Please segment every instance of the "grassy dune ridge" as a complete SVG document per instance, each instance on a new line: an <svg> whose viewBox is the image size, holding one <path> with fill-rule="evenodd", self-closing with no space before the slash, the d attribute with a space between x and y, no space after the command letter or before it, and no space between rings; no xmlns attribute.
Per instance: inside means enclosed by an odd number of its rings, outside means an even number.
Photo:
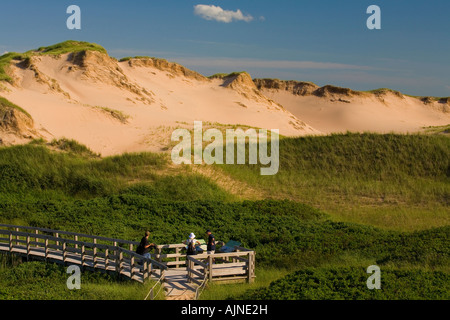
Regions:
<svg viewBox="0 0 450 320"><path fill-rule="evenodd" d="M48 46L39 47L38 49L28 51L24 53L10 52L0 56L0 81L12 82L12 78L8 74L6 70L10 64L14 61L19 62L29 60L31 56L36 55L59 55L67 53L75 53L83 51L96 51L102 53L107 54L107 52L103 47L98 44L80 41L69 40L54 45Z"/></svg>
<svg viewBox="0 0 450 320"><path fill-rule="evenodd" d="M265 197L277 199L289 199L302 202L324 210L337 220L367 224L384 228L403 231L409 231L450 224L448 210L450 195L450 139L442 135L428 135L418 134L402 135L394 134L349 133L317 137L308 137L280 140L280 167L277 175L261 177L258 165L225 165L216 167L238 181L244 181L250 186L261 190Z"/></svg>

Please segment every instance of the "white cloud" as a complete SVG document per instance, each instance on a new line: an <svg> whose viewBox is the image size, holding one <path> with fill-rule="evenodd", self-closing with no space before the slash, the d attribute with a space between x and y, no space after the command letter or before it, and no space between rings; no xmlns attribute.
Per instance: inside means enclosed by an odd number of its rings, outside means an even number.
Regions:
<svg viewBox="0 0 450 320"><path fill-rule="evenodd" d="M221 7L212 5L203 5L202 4L194 6L194 13L204 19L209 20L214 20L219 22L228 23L235 21L242 21L249 22L255 19L250 15L244 15L241 10L238 9L237 11L223 10Z"/></svg>

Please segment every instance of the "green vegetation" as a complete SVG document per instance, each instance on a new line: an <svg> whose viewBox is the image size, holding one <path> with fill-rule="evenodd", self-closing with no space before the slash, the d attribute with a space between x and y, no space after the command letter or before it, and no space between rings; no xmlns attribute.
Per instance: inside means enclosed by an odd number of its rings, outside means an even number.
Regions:
<svg viewBox="0 0 450 320"><path fill-rule="evenodd" d="M450 124L443 126L436 126L424 127L423 130L424 128L423 132L429 134L449 134L450 132Z"/></svg>
<svg viewBox="0 0 450 320"><path fill-rule="evenodd" d="M75 53L83 51L96 51L102 53L107 54L107 51L101 46L97 44L88 42L68 40L57 44L45 47L41 47L36 50L28 51L36 54L55 55L59 55L67 53Z"/></svg>
<svg viewBox="0 0 450 320"><path fill-rule="evenodd" d="M90 149L84 145L83 145L72 139L70 139L62 138L57 140L55 139L50 142L49 145L58 149L64 151L85 157L92 157L90 158L100 157L100 155L95 153ZM33 142L33 144L42 144L43 140L38 140Z"/></svg>
<svg viewBox="0 0 450 320"><path fill-rule="evenodd" d="M246 71L242 71L240 72L233 72L228 74L224 73L219 73L212 75L207 78L211 79L223 79L237 76L243 73L247 73Z"/></svg>
<svg viewBox="0 0 450 320"><path fill-rule="evenodd" d="M364 268L347 268L309 269L300 270L272 283L266 288L248 291L240 298L254 300L363 300L448 300L450 296L450 277L448 273L417 270L402 270L382 269L382 282L380 290L368 290L366 284L368 276Z"/></svg>
<svg viewBox="0 0 450 320"><path fill-rule="evenodd" d="M448 245L449 139L441 135L404 135L344 134L325 137L283 138L280 142L280 172L274 177L261 177L258 165L215 166L211 168L227 173L237 183L244 182L263 193L264 200L243 200L218 186L209 179L191 172L188 166L172 167L166 155L139 153L103 158L96 157L85 147L73 141L63 139L52 143L60 151L51 151L41 139L28 145L0 148L0 222L49 228L138 241L144 229L150 229L152 240L157 243L181 243L191 231L201 238L207 228L213 229L217 240L239 240L243 246L256 250L257 278L254 285L231 285L219 288L214 284L201 295L204 299L447 299L450 250ZM34 299L38 297L80 299L141 299L147 287L136 284L116 282L113 278L97 275L87 275L86 290L75 293L64 291L65 274L59 267L38 263L25 264L0 270L1 298ZM377 264L383 271L383 290L378 292L370 291L365 287L367 266ZM396 213L399 208L404 211L404 218L380 223L376 216L381 220ZM28 285L11 280L26 272L24 279L37 278ZM417 207L424 215L416 220Z"/></svg>
<svg viewBox="0 0 450 320"><path fill-rule="evenodd" d="M112 300L143 300L147 295L154 283L150 281L143 285L135 282L124 280L102 273L83 272L81 276L81 290L69 290L66 285L67 277L66 268L52 263L32 262L15 264L15 266L7 262L3 262L0 268L0 300ZM9 260L5 257L2 259L0 254L0 260Z"/></svg>
<svg viewBox="0 0 450 320"><path fill-rule="evenodd" d="M366 91L365 92L376 94L376 95L381 94L392 93L400 97L404 95L400 92L389 88L380 88L378 89L377 89Z"/></svg>
<svg viewBox="0 0 450 320"><path fill-rule="evenodd" d="M124 62L128 61L132 59L139 59L148 60L148 59L152 60L156 63L157 62L167 63L168 64L170 63L177 64L173 62L169 62L168 60L161 58L146 56L135 56L133 57L126 57L119 59L119 62Z"/></svg>
<svg viewBox="0 0 450 320"><path fill-rule="evenodd" d="M126 114L121 111L113 109L106 107L102 107L96 106L96 107L104 112L109 115L123 123L127 123L127 122L130 117L130 116Z"/></svg>
<svg viewBox="0 0 450 320"><path fill-rule="evenodd" d="M19 60L17 61L23 60L23 56L21 54L13 52L10 52L0 56L0 81L5 81L12 82L12 78L7 74L6 69L10 64L12 60Z"/></svg>
<svg viewBox="0 0 450 320"><path fill-rule="evenodd" d="M37 199L31 195L16 198L2 199L0 208L2 213L2 222L21 222L22 224L129 239L139 239L142 231L149 227L152 232L152 239L158 243L180 243L190 231L202 235L206 228L213 228L217 238L226 241L233 239L241 241L244 246L257 250L257 262L259 267L293 268L319 266L334 260L338 261L347 255L359 257L372 261L381 266L410 266L446 270L449 260L449 249L447 245L447 239L450 227L410 233L392 232L354 224L330 221L324 214L308 206L294 202L269 200L259 201L229 202L209 200L186 201L167 200L156 194L140 195L141 190L127 189L120 194L83 200L79 199Z"/></svg>
<svg viewBox="0 0 450 320"><path fill-rule="evenodd" d="M393 230L408 231L423 229L450 224L448 212L450 188L450 140L444 135L406 135L388 134L384 135L367 133L361 134L346 133L320 137L307 137L280 140L280 167L277 175L261 177L259 165L227 165L217 166L217 170L222 170L233 178L261 191L266 198L282 199L286 198L308 204L321 209L331 215L334 220L361 223Z"/></svg>
<svg viewBox="0 0 450 320"><path fill-rule="evenodd" d="M71 152L58 153L52 152L47 148L35 142L28 145L0 149L0 183L1 197L7 197L36 191L38 198L41 192L71 196L84 196L89 197L109 194L118 190L131 180L142 179L152 179L156 177L155 172L164 166L166 162L164 155L150 154L125 154L119 157L110 157L102 159L87 159L76 153L89 154L88 149L66 140L52 143Z"/></svg>
<svg viewBox="0 0 450 320"><path fill-rule="evenodd" d="M242 299L243 295L248 293L246 292L264 288L269 286L272 282L277 280L287 275L289 271L285 269L273 267L266 267L264 268L257 268L256 273L256 281L250 284L233 283L229 284L218 283L214 282L212 283L208 283L208 286L206 290L204 290L200 296L200 300L219 300L238 299Z"/></svg>
<svg viewBox="0 0 450 320"><path fill-rule="evenodd" d="M135 56L133 57L129 56L131 57L126 57L119 59L119 62L123 62L128 61L132 59L158 59L154 57L144 56Z"/></svg>

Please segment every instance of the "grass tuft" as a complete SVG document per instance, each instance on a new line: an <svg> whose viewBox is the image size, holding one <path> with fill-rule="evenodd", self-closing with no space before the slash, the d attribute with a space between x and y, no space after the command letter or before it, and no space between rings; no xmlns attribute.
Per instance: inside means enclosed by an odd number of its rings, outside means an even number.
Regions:
<svg viewBox="0 0 450 320"><path fill-rule="evenodd" d="M107 51L101 46L97 44L81 41L68 40L54 45L44 47L40 47L35 50L30 51L35 54L54 55L59 55L67 53L75 53L83 51L96 51L102 53L107 54Z"/></svg>

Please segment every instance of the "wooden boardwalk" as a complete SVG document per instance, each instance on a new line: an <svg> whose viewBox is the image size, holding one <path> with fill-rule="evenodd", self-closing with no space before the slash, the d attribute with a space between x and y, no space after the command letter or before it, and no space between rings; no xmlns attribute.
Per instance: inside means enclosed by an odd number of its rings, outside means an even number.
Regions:
<svg viewBox="0 0 450 320"><path fill-rule="evenodd" d="M48 229L0 224L0 252L7 252L19 255L30 260L42 260L67 265L77 265L84 269L98 270L123 276L136 281L143 282L148 278L158 279L162 277L167 266L152 259L148 260L133 251L134 247L139 243L118 239L108 238Z"/></svg>
<svg viewBox="0 0 450 320"><path fill-rule="evenodd" d="M195 300L198 284L190 283L187 276L187 268L177 268L175 269L171 269L167 271L165 276L166 280L164 283L164 287L166 294L166 300Z"/></svg>
<svg viewBox="0 0 450 320"><path fill-rule="evenodd" d="M198 255L186 257L181 251L185 246L181 244L158 245L151 259L146 259L134 251L134 247L140 243L132 241L40 228L0 224L0 252L15 254L30 260L39 260L52 262L68 266L77 265L84 269L101 271L125 277L135 281L143 282L150 278L156 282L146 298L154 299L160 291L156 292L159 284L163 287L167 300L189 300L197 298L209 281L245 281L252 282L255 277L255 252L238 246L235 252L210 255Z"/></svg>

